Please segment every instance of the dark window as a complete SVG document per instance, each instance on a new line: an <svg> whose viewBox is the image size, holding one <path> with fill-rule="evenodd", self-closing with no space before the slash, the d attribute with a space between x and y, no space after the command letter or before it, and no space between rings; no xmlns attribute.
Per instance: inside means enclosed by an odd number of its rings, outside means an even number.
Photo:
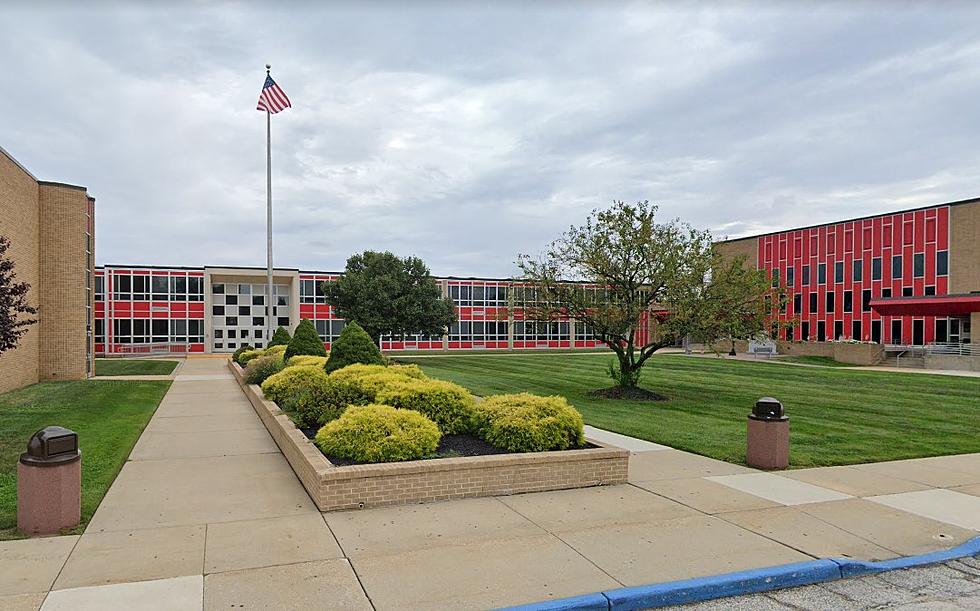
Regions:
<svg viewBox="0 0 980 611"><path fill-rule="evenodd" d="M213 315L224 315L225 313L225 306L221 305L214 305L213 308Z"/></svg>
<svg viewBox="0 0 980 611"><path fill-rule="evenodd" d="M897 255L892 257L892 279L901 279L903 274L902 259L902 255Z"/></svg>
<svg viewBox="0 0 980 611"><path fill-rule="evenodd" d="M902 323L901 319L893 319L891 325L891 336L890 340L892 344L902 344Z"/></svg>
<svg viewBox="0 0 980 611"><path fill-rule="evenodd" d="M834 339L843 339L843 333L844 335L843 326L843 321L834 321Z"/></svg>
<svg viewBox="0 0 980 611"><path fill-rule="evenodd" d="M927 296L934 296L936 293L936 287L934 286L926 286L925 289L925 293L923 293Z"/></svg>
<svg viewBox="0 0 980 611"><path fill-rule="evenodd" d="M249 306L239 306L238 309L238 315L242 316L246 316L250 315L251 311L251 307Z"/></svg>
<svg viewBox="0 0 980 611"><path fill-rule="evenodd" d="M165 301L168 300L168 280L166 277L158 276L154 276L151 281L152 297L153 300Z"/></svg>
<svg viewBox="0 0 980 611"><path fill-rule="evenodd" d="M905 297L909 297L913 296L913 287L903 287L902 292L902 296Z"/></svg>
<svg viewBox="0 0 980 611"><path fill-rule="evenodd" d="M924 277L925 267L925 263L924 254L918 253L913 255L913 277L918 278Z"/></svg>
<svg viewBox="0 0 980 611"><path fill-rule="evenodd" d="M943 276L948 274L948 251L938 251L937 256L936 262L937 272L936 270L937 275Z"/></svg>
<svg viewBox="0 0 980 611"><path fill-rule="evenodd" d="M105 280L104 276L95 276L95 298L98 302L104 300L105 286Z"/></svg>
<svg viewBox="0 0 980 611"><path fill-rule="evenodd" d="M780 280L780 270L777 268L772 270L771 287L775 287L779 286Z"/></svg>
<svg viewBox="0 0 980 611"><path fill-rule="evenodd" d="M795 267L787 267L786 274L786 285L791 288L795 285Z"/></svg>
<svg viewBox="0 0 980 611"><path fill-rule="evenodd" d="M290 323L290 321L288 317L278 317L277 320L277 324L278 326L289 327Z"/></svg>
<svg viewBox="0 0 980 611"><path fill-rule="evenodd" d="M833 313L835 309L835 292L826 292L826 306L825 311L828 313Z"/></svg>
<svg viewBox="0 0 980 611"><path fill-rule="evenodd" d="M912 321L913 330L912 328L913 336L912 341L913 345L924 345L924 320L920 319Z"/></svg>
<svg viewBox="0 0 980 611"><path fill-rule="evenodd" d="M315 303L315 280L302 280L300 284L300 303Z"/></svg>
<svg viewBox="0 0 980 611"><path fill-rule="evenodd" d="M816 292L810 292L809 295L809 309L808 313L813 314L817 312L818 308L818 296Z"/></svg>
<svg viewBox="0 0 980 611"><path fill-rule="evenodd" d="M802 286L809 286L810 282L810 266L805 264L802 268Z"/></svg>
<svg viewBox="0 0 980 611"><path fill-rule="evenodd" d="M826 264L821 262L818 266L818 284L826 284Z"/></svg>
<svg viewBox="0 0 980 611"><path fill-rule="evenodd" d="M843 310L846 314L852 312L853 308L853 293L849 290L845 290L843 293Z"/></svg>
<svg viewBox="0 0 980 611"><path fill-rule="evenodd" d="M802 294L795 294L793 301L793 314L800 314L802 310Z"/></svg>
<svg viewBox="0 0 980 611"><path fill-rule="evenodd" d="M882 339L881 331L882 329L882 322L879 320L872 320L872 330L871 334L873 342L877 343L881 343Z"/></svg>
<svg viewBox="0 0 980 611"><path fill-rule="evenodd" d="M214 331L214 335L215 339L223 339L223 330L221 329L215 329Z"/></svg>
<svg viewBox="0 0 980 611"><path fill-rule="evenodd" d="M794 326L790 326L786 328L786 340L789 341L794 341Z"/></svg>
<svg viewBox="0 0 980 611"><path fill-rule="evenodd" d="M105 343L105 320L101 319L96 319L94 327L95 342L100 343Z"/></svg>
<svg viewBox="0 0 980 611"><path fill-rule="evenodd" d="M935 341L941 343L948 341L948 321L945 319L936 319L935 324Z"/></svg>
<svg viewBox="0 0 980 611"><path fill-rule="evenodd" d="M861 333L861 320L853 320L852 323L852 339L857 340L862 340Z"/></svg>
<svg viewBox="0 0 980 611"><path fill-rule="evenodd" d="M870 302L872 298L872 291L868 289L862 290L862 312L867 312L871 311Z"/></svg>
<svg viewBox="0 0 980 611"><path fill-rule="evenodd" d="M176 301L187 301L187 281L186 277L170 277L171 285L172 299Z"/></svg>
<svg viewBox="0 0 980 611"><path fill-rule="evenodd" d="M872 258L872 280L881 280L882 274L882 258Z"/></svg>
<svg viewBox="0 0 980 611"><path fill-rule="evenodd" d="M254 295L251 297L252 301L252 305L255 305L260 306L264 305L264 296L262 295Z"/></svg>
<svg viewBox="0 0 980 611"><path fill-rule="evenodd" d="M238 295L225 295L225 303L228 305L237 305L238 303Z"/></svg>
<svg viewBox="0 0 980 611"><path fill-rule="evenodd" d="M855 260L852 264L852 281L862 281L863 277L863 261L859 260Z"/></svg>
<svg viewBox="0 0 980 611"><path fill-rule="evenodd" d="M835 262L835 283L840 283L844 281L844 262Z"/></svg>
<svg viewBox="0 0 980 611"><path fill-rule="evenodd" d="M215 294L224 294L224 284L213 284L212 287L212 293Z"/></svg>
<svg viewBox="0 0 980 611"><path fill-rule="evenodd" d="M236 326L238 325L238 321L237 317L230 316L226 316L225 319L225 325L228 326Z"/></svg>
<svg viewBox="0 0 980 611"><path fill-rule="evenodd" d="M168 322L166 319L153 319L151 322L152 342L167 342L169 333Z"/></svg>
<svg viewBox="0 0 980 611"><path fill-rule="evenodd" d="M801 324L801 341L809 341L810 337L810 323L807 321L803 321Z"/></svg>
<svg viewBox="0 0 980 611"><path fill-rule="evenodd" d="M891 298L892 296L892 289L890 288L883 288L882 291L882 298Z"/></svg>
<svg viewBox="0 0 980 611"><path fill-rule="evenodd" d="M191 301L203 301L203 278L199 277L188 277L188 299Z"/></svg>
<svg viewBox="0 0 980 611"><path fill-rule="evenodd" d="M817 341L822 342L826 341L826 328L825 321L818 321L817 326Z"/></svg>

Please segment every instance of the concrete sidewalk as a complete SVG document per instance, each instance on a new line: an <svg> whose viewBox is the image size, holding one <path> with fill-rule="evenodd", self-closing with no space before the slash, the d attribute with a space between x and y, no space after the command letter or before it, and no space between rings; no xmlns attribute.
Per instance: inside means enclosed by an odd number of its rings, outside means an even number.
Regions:
<svg viewBox="0 0 980 611"><path fill-rule="evenodd" d="M605 589L721 573L830 556L876 560L946 548L970 539L980 531L980 454L854 466L765 473L591 428L588 435L633 450L629 485L529 494L347 512L319 514L226 368L224 360L188 359L83 536L0 543L0 608L38 610L292 608L479 609L571 596Z"/></svg>

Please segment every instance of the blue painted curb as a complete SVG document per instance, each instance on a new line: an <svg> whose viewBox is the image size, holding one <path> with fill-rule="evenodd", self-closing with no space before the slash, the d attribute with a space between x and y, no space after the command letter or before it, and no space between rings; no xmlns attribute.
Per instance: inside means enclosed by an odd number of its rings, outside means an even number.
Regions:
<svg viewBox="0 0 980 611"><path fill-rule="evenodd" d="M806 585L840 578L840 567L830 559L803 562L706 577L642 586L624 588L605 592L611 610L620 611L661 607L689 603L730 596L755 593L775 589Z"/></svg>
<svg viewBox="0 0 980 611"><path fill-rule="evenodd" d="M844 578L939 563L974 555L980 554L980 535L958 546L945 550L912 556L908 556L884 561L870 562L841 558L832 559L840 566L841 574Z"/></svg>
<svg viewBox="0 0 980 611"><path fill-rule="evenodd" d="M569 598L545 601L508 608L504 611L625 611L691 603L725 597L751 594L785 588L816 584L851 577L933 564L980 554L980 535L958 546L941 551L877 562L868 562L842 558L830 558L699 578L617 589Z"/></svg>

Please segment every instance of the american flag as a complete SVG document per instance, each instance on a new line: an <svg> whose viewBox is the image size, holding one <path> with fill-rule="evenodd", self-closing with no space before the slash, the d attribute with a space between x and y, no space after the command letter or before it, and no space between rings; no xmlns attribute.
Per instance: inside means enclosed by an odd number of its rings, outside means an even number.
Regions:
<svg viewBox="0 0 980 611"><path fill-rule="evenodd" d="M268 74L259 97L257 106L257 110L264 111L275 114L287 108L291 108L291 104L286 94L275 82Z"/></svg>

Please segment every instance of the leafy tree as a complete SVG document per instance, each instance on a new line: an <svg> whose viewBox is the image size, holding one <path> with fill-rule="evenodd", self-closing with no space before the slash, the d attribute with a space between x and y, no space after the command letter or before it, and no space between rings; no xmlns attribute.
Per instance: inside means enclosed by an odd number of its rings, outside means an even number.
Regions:
<svg viewBox="0 0 980 611"><path fill-rule="evenodd" d="M287 362L291 357L299 355L326 356L326 350L324 344L319 337L313 323L307 319L302 319L296 328L292 337L289 341L283 358Z"/></svg>
<svg viewBox="0 0 980 611"><path fill-rule="evenodd" d="M389 252L366 251L349 257L343 275L338 279L324 283L322 289L327 301L341 318L358 322L377 345L383 334L399 336L408 334L441 335L456 319L455 309L451 300L442 296L441 290L423 261L416 257L400 258Z"/></svg>
<svg viewBox="0 0 980 611"><path fill-rule="evenodd" d="M632 205L617 200L609 210L593 210L582 227L572 227L539 257L520 255L517 263L526 289L517 293L514 304L524 308L527 320L553 320L567 317L586 324L593 336L607 345L616 355L619 364L609 371L620 387L632 388L637 386L642 368L657 349L673 344L688 332L691 322L689 316L673 317L672 312L677 309L693 316L696 310L689 302L697 298L712 261L712 240L709 232L697 230L677 220L659 224L655 219L657 207L645 201ZM644 342L638 343L638 332L652 315L659 321L657 332Z"/></svg>
<svg viewBox="0 0 980 611"><path fill-rule="evenodd" d="M348 322L336 341L332 343L328 359L323 369L328 373L355 363L365 364L384 365L385 361L378 347L364 329L355 322Z"/></svg>
<svg viewBox="0 0 980 611"><path fill-rule="evenodd" d="M37 314L37 309L28 303L27 296L30 290L30 285L25 282L15 282L16 275L14 261L5 254L11 243L5 236L0 236L0 353L16 348L20 339L27 331L27 327L36 323L36 319L29 316Z"/></svg>
<svg viewBox="0 0 980 611"><path fill-rule="evenodd" d="M291 339L291 337L288 330L281 326L279 326L274 332L272 337L267 347L270 347L278 345L288 345Z"/></svg>
<svg viewBox="0 0 980 611"><path fill-rule="evenodd" d="M727 339L731 346L730 354L735 355L735 340L748 339L774 334L779 327L792 325L793 321L779 322L774 314L784 309L788 299L788 292L781 285L774 286L765 271L748 266L744 255L726 258L717 250L712 254L711 271L701 286L691 286L691 295L677 303L671 313L692 338L712 347L720 339Z"/></svg>

